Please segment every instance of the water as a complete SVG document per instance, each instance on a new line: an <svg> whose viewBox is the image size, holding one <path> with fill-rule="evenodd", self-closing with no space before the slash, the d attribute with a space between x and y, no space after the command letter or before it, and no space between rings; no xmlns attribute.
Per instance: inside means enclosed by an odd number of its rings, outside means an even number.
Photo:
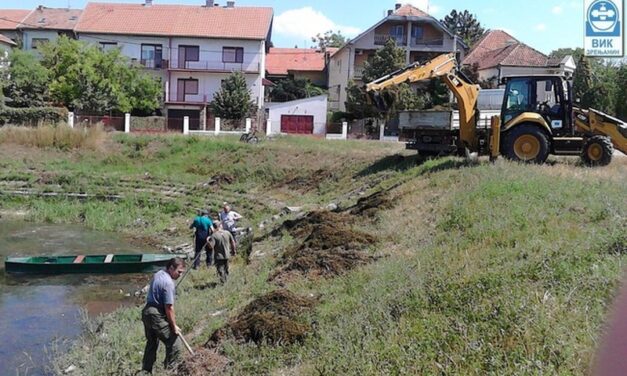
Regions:
<svg viewBox="0 0 627 376"><path fill-rule="evenodd" d="M150 275L145 274L121 275L18 276L5 274L3 262L0 267L0 370L1 374L36 375L46 375L52 350L63 351L71 341L81 333L81 312L85 312L91 317L112 311L121 306L137 304L135 298L126 296L141 288L148 282ZM149 249L139 247L114 234L91 231L78 226L38 225L20 222L0 222L0 257L24 255L40 255L130 253L150 252Z"/></svg>

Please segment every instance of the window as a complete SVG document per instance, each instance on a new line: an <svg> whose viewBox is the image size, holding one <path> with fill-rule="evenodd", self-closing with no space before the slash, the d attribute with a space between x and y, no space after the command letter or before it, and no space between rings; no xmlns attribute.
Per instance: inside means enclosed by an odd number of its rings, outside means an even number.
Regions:
<svg viewBox="0 0 627 376"><path fill-rule="evenodd" d="M141 55L140 59L143 66L150 68L161 68L162 64L162 58L163 54L162 49L162 45L150 44L141 44Z"/></svg>
<svg viewBox="0 0 627 376"><path fill-rule="evenodd" d="M395 25L397 26L392 26L390 33L390 35L394 36L401 37L404 35L404 27L401 25Z"/></svg>
<svg viewBox="0 0 627 376"><path fill-rule="evenodd" d="M196 79L178 79L178 86L179 92L183 93L185 95L197 95L198 93L198 80Z"/></svg>
<svg viewBox="0 0 627 376"><path fill-rule="evenodd" d="M506 106L504 114L504 121L505 123L511 119L516 115L524 111L529 110L530 96L532 93L532 81L522 78L520 79L513 79L508 82L505 95Z"/></svg>
<svg viewBox="0 0 627 376"><path fill-rule="evenodd" d="M413 26L412 31L412 37L413 37L415 41L419 41L423 39L424 35L424 32L423 27L419 26Z"/></svg>
<svg viewBox="0 0 627 376"><path fill-rule="evenodd" d="M199 60L199 46L185 46L181 45L180 47L179 45L179 60L186 61L198 62Z"/></svg>
<svg viewBox="0 0 627 376"><path fill-rule="evenodd" d="M106 52L114 49L118 47L116 42L100 42L100 47L102 51Z"/></svg>
<svg viewBox="0 0 627 376"><path fill-rule="evenodd" d="M31 42L31 47L32 49L36 49L43 44L49 42L49 39L45 38L33 38Z"/></svg>
<svg viewBox="0 0 627 376"><path fill-rule="evenodd" d="M243 59L244 49L240 47L223 47L222 59L223 63L243 63Z"/></svg>

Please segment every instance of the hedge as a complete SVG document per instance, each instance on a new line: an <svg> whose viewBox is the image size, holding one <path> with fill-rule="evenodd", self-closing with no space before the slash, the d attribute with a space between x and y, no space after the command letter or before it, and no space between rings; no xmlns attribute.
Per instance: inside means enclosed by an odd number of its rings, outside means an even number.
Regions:
<svg viewBox="0 0 627 376"><path fill-rule="evenodd" d="M36 125L42 122L50 122L55 123L67 120L68 112L66 108L48 107L18 108L4 107L0 107L0 125L10 124L15 125Z"/></svg>

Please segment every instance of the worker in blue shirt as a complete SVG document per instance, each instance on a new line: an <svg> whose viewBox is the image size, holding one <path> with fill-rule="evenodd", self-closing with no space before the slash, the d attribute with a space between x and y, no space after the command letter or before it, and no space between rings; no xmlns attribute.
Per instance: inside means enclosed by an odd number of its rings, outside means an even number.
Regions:
<svg viewBox="0 0 627 376"><path fill-rule="evenodd" d="M193 268L196 269L200 266L200 255L204 247L206 251L206 263L209 267L212 263L212 256L209 248L206 246L208 237L212 234L213 223L207 210L204 209L199 211L198 215L194 218L193 222L190 226L190 229L195 228L195 251Z"/></svg>

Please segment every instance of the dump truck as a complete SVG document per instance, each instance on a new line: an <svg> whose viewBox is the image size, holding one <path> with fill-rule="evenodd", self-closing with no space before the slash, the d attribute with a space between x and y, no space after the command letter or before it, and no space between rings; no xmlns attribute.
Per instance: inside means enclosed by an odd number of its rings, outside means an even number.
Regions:
<svg viewBox="0 0 627 376"><path fill-rule="evenodd" d="M450 112L433 112L407 113L399 119L402 135L408 139L406 147L427 155L453 153L464 155L471 153L490 156L492 160L501 155L509 159L523 162L544 163L549 155L579 155L585 164L591 166L607 165L611 162L615 148L627 154L627 123L595 109L584 109L573 105L573 92L571 82L561 75L533 75L504 77L505 88L500 114L491 117L487 122L476 106L481 88L469 81L459 69L455 54L443 54L425 63L415 63L367 84L366 89L372 101L382 110L386 110L385 90L403 83L412 83L437 78L443 80L456 99L459 113L459 129L453 127Z"/></svg>

